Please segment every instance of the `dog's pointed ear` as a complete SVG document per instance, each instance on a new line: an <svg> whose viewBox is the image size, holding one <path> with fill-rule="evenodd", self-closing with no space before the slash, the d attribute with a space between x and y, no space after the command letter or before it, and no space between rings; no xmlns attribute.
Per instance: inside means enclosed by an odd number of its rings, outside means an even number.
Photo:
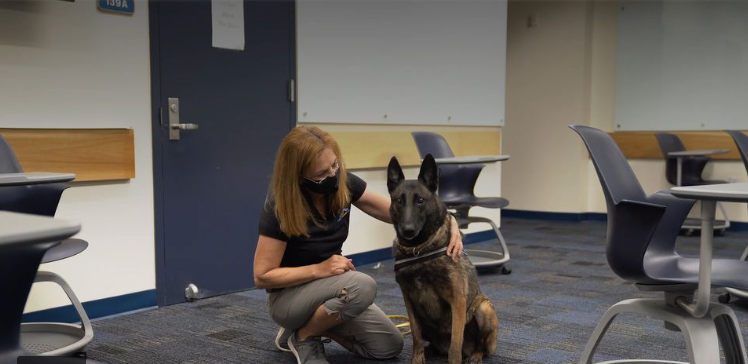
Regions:
<svg viewBox="0 0 748 364"><path fill-rule="evenodd" d="M387 175L387 183L388 190L391 194L397 186L404 180L404 175L397 159L394 155L390 161L388 166Z"/></svg>
<svg viewBox="0 0 748 364"><path fill-rule="evenodd" d="M418 180L428 188L431 192L436 193L438 186L439 172L434 158L431 154L427 154L424 159L419 173Z"/></svg>

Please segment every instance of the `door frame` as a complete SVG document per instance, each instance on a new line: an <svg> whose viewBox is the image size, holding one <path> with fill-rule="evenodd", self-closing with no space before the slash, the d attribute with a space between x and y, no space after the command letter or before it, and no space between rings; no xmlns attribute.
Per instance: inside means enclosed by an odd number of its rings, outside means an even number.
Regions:
<svg viewBox="0 0 748 364"><path fill-rule="evenodd" d="M163 169L162 133L161 96L160 51L160 42L159 38L160 30L158 4L159 0L149 0L148 6L149 12L150 64L151 80L151 99L152 137L151 141L152 149L154 201L154 228L157 305L160 307L164 306L166 298L165 292L166 276L165 257L166 243L164 219L164 213L165 209L163 191L164 186ZM290 33L290 50L289 76L297 84L297 42L296 0L288 0L291 4L290 9L293 29ZM289 130L297 125L298 104L298 85L292 91L294 100L290 108L289 123Z"/></svg>

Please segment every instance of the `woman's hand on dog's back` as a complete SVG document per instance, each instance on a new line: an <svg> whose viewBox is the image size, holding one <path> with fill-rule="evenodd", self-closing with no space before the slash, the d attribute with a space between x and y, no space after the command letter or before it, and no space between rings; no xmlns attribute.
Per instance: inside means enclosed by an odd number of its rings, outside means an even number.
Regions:
<svg viewBox="0 0 748 364"><path fill-rule="evenodd" d="M315 277L319 279L342 274L350 270L355 270L352 260L345 257L341 255L333 255L324 261L315 265Z"/></svg>

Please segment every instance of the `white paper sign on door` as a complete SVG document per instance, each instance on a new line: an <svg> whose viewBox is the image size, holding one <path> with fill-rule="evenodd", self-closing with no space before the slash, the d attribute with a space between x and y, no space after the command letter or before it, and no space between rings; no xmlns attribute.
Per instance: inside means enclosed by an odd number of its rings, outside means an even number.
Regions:
<svg viewBox="0 0 748 364"><path fill-rule="evenodd" d="M236 50L244 50L245 46L245 36L244 19L243 0L211 0L212 24L212 46L216 48L220 48Z"/></svg>

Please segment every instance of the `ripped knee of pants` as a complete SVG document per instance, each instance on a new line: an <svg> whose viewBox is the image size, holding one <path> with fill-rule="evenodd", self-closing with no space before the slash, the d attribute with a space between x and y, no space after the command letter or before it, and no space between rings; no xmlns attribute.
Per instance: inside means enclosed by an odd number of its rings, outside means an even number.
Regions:
<svg viewBox="0 0 748 364"><path fill-rule="evenodd" d="M334 297L326 301L323 306L328 315L339 314L339 320L346 322L356 317L366 310L373 302L376 295L376 285L363 285L356 284L340 289Z"/></svg>

